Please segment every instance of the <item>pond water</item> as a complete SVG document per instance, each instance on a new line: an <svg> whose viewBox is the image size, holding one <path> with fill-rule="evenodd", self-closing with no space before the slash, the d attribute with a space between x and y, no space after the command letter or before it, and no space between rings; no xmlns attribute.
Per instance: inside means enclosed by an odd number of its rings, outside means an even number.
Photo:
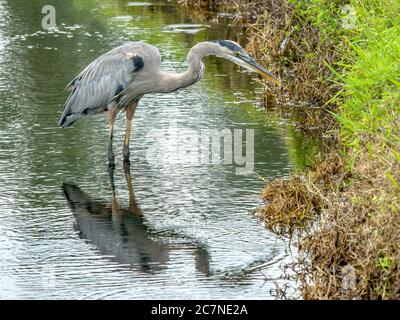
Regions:
<svg viewBox="0 0 400 320"><path fill-rule="evenodd" d="M219 25L206 25L202 22L189 19L178 5L172 2L92 1L51 1L56 9L57 30L48 31L41 29L42 8L49 1L29 0L0 1L0 294L0 298L45 299L67 298L74 299L220 298L255 299L273 298L274 279L279 281L282 273L278 265L291 257L285 250L287 246L251 215L258 204L258 196L264 183L260 177L268 179L287 176L304 153L302 140L277 119L270 119L264 111L259 109L255 100L258 85L250 75L229 62L216 58L207 58L204 78L194 86L171 94L144 96L133 120L130 167L123 166L122 153L125 119L121 113L116 123L114 147L116 154L116 172L109 172L107 164L107 121L105 115L83 118L70 129L60 129L56 125L67 95L63 88L79 71L100 54L129 40L142 40L157 46L162 53L164 69L171 71L182 71L186 67L185 58L188 51L196 42L211 39L236 39L236 32L227 21ZM195 140L204 130L224 130L229 133L243 132L243 141L254 132L254 161L249 160L251 171L244 175L238 173L239 163L203 163L195 160L197 156ZM178 139L183 156L172 157ZM149 158L149 149L157 155Z"/></svg>

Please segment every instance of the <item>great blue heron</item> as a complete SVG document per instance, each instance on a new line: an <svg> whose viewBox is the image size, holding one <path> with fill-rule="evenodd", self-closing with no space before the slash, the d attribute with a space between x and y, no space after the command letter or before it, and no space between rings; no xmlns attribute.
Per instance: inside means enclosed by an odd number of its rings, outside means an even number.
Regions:
<svg viewBox="0 0 400 320"><path fill-rule="evenodd" d="M131 122L139 101L143 95L151 93L169 93L196 83L202 76L204 69L202 58L211 55L227 59L249 70L257 72L269 80L279 83L279 79L260 65L238 44L229 40L203 41L192 47L187 56L188 68L185 72L176 74L162 70L159 50L155 47L140 41L130 42L113 49L97 58L91 63L68 84L66 89L71 92L64 106L64 110L59 120L58 125L65 128L70 126L82 116L94 114L104 111L108 112L109 126L109 137L108 158L110 166L114 165L114 155L112 146L114 121L118 112L122 110L126 111L127 124L123 149L124 160L129 160L129 145L131 130Z"/></svg>

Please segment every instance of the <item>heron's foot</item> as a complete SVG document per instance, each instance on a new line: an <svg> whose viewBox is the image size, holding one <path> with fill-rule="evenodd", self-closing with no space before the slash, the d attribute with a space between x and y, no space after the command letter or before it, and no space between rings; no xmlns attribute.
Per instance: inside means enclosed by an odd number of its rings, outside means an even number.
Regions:
<svg viewBox="0 0 400 320"><path fill-rule="evenodd" d="M115 157L112 153L111 155L108 155L108 166L111 168L115 168Z"/></svg>
<svg viewBox="0 0 400 320"><path fill-rule="evenodd" d="M128 151L128 154L124 154L123 157L124 159L124 163L128 163L129 165L130 161L130 155Z"/></svg>
<svg viewBox="0 0 400 320"><path fill-rule="evenodd" d="M124 162L128 162L128 163L130 162L129 158L130 160L130 154L129 147L125 147L124 146L123 151Z"/></svg>
<svg viewBox="0 0 400 320"><path fill-rule="evenodd" d="M111 185L112 191L116 191L115 190L114 178L115 166L111 166L109 165L108 169L109 177Z"/></svg>
<svg viewBox="0 0 400 320"><path fill-rule="evenodd" d="M125 175L129 174L130 170L130 163L129 159L127 160L124 159L123 166L123 170L124 168Z"/></svg>
<svg viewBox="0 0 400 320"><path fill-rule="evenodd" d="M108 165L108 167L112 169L115 169L115 162L110 162L109 160Z"/></svg>

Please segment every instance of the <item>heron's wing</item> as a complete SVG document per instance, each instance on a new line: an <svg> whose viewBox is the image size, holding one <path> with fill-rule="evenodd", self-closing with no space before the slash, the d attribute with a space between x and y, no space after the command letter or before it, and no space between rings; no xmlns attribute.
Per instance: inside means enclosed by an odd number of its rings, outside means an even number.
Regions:
<svg viewBox="0 0 400 320"><path fill-rule="evenodd" d="M132 42L116 48L99 57L90 64L67 85L66 89L71 92L64 106L64 110L59 120L59 126L66 127L70 125L83 115L96 113L105 110L114 97L124 90L137 74L144 67L144 43L140 42Z"/></svg>

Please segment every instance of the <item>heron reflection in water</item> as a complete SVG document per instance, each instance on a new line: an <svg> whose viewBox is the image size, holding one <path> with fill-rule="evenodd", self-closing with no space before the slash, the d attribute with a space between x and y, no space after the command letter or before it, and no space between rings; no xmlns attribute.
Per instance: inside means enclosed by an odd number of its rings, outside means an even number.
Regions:
<svg viewBox="0 0 400 320"><path fill-rule="evenodd" d="M122 206L117 201L114 180L114 168L109 168L110 179L112 191L112 202L106 202L93 199L76 185L64 183L62 187L63 192L76 219L76 226L82 239L86 239L98 247L102 255L111 256L119 263L129 265L134 269L147 273L158 272L165 268L170 259L170 253L175 250L188 249L193 250L197 270L208 276L209 272L209 256L205 246L187 237L169 234L170 240L178 244L173 244L160 240L160 234L147 225L134 194L133 189L129 163L125 161L124 168L129 196L129 206ZM182 238L185 244L178 245Z"/></svg>

